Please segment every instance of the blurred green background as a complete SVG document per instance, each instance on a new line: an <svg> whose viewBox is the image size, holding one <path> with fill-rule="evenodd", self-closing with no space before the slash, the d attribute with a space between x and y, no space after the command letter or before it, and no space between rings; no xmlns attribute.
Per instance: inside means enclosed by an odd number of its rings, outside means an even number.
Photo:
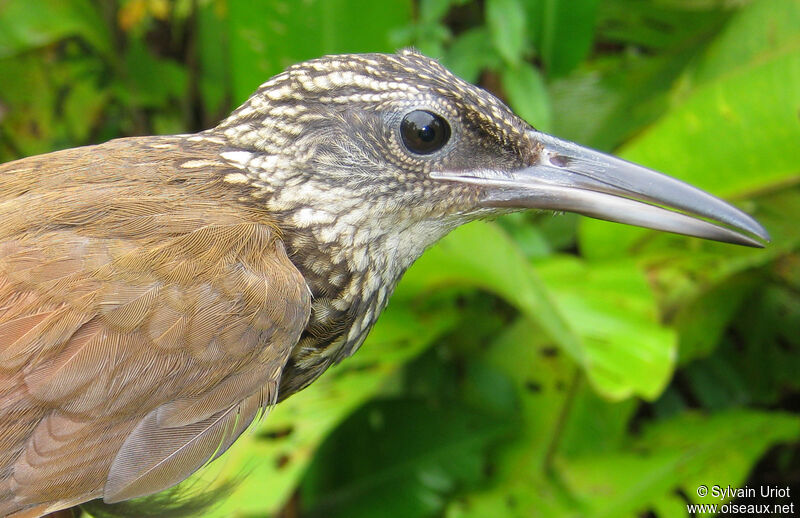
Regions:
<svg viewBox="0 0 800 518"><path fill-rule="evenodd" d="M718 499L697 497L697 486L790 485L795 505L800 505L800 73L800 0L353 0L255 1L233 0L0 0L0 157L2 161L121 136L195 131L215 124L272 75L295 62L327 53L390 51L412 45L502 98L535 127L661 170L731 200L763 222L774 238L765 250L753 250L624 227L569 215L523 213L460 228L423 256L407 275L363 349L307 389L275 408L269 417L200 475L205 484L248 473L235 492L206 515L252 517L686 517L686 502L723 503ZM791 499L759 500L740 503L790 503Z"/></svg>

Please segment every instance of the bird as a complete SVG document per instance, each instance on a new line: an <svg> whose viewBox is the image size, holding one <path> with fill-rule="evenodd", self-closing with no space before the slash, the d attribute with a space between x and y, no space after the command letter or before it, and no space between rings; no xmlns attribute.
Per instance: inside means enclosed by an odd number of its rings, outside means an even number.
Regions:
<svg viewBox="0 0 800 518"><path fill-rule="evenodd" d="M222 453L272 406L302 389L360 347L406 269L431 245L455 228L470 221L528 209L575 212L602 219L758 248L770 240L767 232L755 219L720 199L673 178L535 130L492 94L458 78L438 62L411 49L391 54L331 55L293 65L269 80L219 125L195 134L132 137L25 158L0 166L0 516L36 517L98 498L110 504L159 492L177 484Z"/></svg>

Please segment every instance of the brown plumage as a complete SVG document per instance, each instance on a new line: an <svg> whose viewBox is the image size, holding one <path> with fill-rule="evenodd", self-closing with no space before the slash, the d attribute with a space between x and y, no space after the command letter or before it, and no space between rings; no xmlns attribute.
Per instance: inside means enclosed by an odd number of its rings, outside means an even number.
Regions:
<svg viewBox="0 0 800 518"><path fill-rule="evenodd" d="M266 213L240 207L236 194L198 169L177 169L178 161L201 157L216 150L168 138L119 140L93 148L69 150L0 166L0 345L0 516L36 505L25 513L30 516L102 496L111 501L138 496L179 482L218 451L223 451L263 409L275 400L281 369L309 318L310 294L299 272L288 259L276 224ZM170 146L173 164L159 156L163 146ZM97 154L115 159L96 163Z"/></svg>
<svg viewBox="0 0 800 518"><path fill-rule="evenodd" d="M331 56L294 66L268 82L218 127L195 135L131 138L19 160L0 167L0 515L33 517L93 499L115 502L169 488L221 453L271 404L296 392L360 346L406 268L431 244L460 224L477 218L523 208L560 209L702 237L756 246L767 234L754 220L714 197L651 171L534 131L493 96L456 78L437 63L409 50L396 55ZM722 222L726 227L640 202L643 198Z"/></svg>

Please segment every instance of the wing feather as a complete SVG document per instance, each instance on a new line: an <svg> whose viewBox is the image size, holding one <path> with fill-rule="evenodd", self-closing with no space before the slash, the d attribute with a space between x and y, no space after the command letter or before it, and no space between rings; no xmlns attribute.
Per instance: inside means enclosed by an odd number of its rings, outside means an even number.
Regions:
<svg viewBox="0 0 800 518"><path fill-rule="evenodd" d="M182 137L152 137L110 142L91 150L65 150L57 157L36 157L0 166L0 337L0 516L45 508L50 511L100 496L111 502L162 490L180 481L227 449L264 407L274 402L282 368L308 321L311 297L300 273L289 260L273 221L263 210L242 202L242 195L223 182L224 172L180 168L179 161L206 156L213 163L208 143L195 146ZM164 163L164 146L171 146L172 165ZM97 163L95 156L114 157ZM53 168L53 164L68 164L70 168Z"/></svg>
<svg viewBox="0 0 800 518"><path fill-rule="evenodd" d="M252 422L261 406L262 394L255 394L241 402L200 421L175 428L158 425L158 409L154 410L144 418L127 438L113 461L104 490L104 502L111 503L146 495L171 487L226 450Z"/></svg>

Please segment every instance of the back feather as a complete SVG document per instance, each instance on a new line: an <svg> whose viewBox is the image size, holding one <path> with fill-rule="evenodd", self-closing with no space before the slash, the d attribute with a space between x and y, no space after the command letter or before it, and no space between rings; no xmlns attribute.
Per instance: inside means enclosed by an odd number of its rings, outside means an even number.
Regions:
<svg viewBox="0 0 800 518"><path fill-rule="evenodd" d="M234 185L221 185L228 167L215 160L221 150L206 141L199 145L181 136L122 139L86 149L74 149L0 165L0 331L0 515L35 516L99 498L112 502L160 491L177 483L226 450L256 417L260 409L272 403L287 358L308 321L311 300L304 279L287 256L274 222L260 207L246 203ZM210 164L203 168L180 166L191 161Z"/></svg>

